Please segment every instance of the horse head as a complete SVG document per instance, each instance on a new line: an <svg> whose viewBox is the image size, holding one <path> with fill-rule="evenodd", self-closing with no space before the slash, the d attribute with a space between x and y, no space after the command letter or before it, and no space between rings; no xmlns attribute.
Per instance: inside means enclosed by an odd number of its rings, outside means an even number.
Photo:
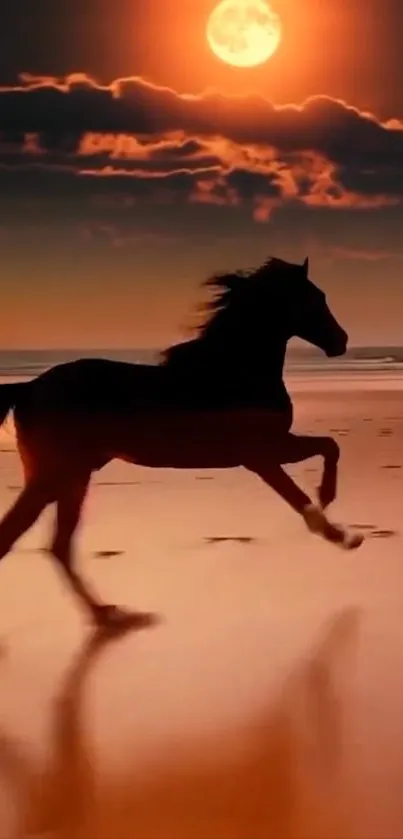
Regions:
<svg viewBox="0 0 403 839"><path fill-rule="evenodd" d="M208 284L215 288L216 294L208 307L212 313L201 331L202 337L214 337L218 343L225 343L231 336L236 343L262 350L268 342L271 346L277 342L284 346L291 337L298 337L318 347L330 357L345 354L348 337L330 310L324 292L309 279L309 262L307 258L302 265L289 263L279 259L271 258L255 271L218 275L209 280Z"/></svg>
<svg viewBox="0 0 403 839"><path fill-rule="evenodd" d="M335 318L328 305L324 292L309 279L309 261L307 257L302 266L288 266L284 272L286 289L288 283L289 305L284 308L288 311L288 318L289 328L291 332L290 337L298 337L318 347L329 357L334 357L342 355L346 352L348 339L348 335Z"/></svg>

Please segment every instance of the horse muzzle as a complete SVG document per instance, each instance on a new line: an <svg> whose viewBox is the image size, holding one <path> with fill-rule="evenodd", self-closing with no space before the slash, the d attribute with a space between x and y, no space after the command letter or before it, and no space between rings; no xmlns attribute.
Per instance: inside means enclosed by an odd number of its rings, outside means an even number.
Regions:
<svg viewBox="0 0 403 839"><path fill-rule="evenodd" d="M348 335L344 332L332 345L327 347L325 351L326 356L330 358L342 356L346 353L348 342Z"/></svg>

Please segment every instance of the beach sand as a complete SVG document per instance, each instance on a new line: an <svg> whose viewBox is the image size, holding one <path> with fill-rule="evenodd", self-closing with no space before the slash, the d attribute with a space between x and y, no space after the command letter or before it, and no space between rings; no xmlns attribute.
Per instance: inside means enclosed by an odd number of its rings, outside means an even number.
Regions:
<svg viewBox="0 0 403 839"><path fill-rule="evenodd" d="M66 838L85 839L403 839L403 546L400 532L403 508L403 390L386 378L364 383L357 379L290 383L295 405L295 432L333 434L342 447L338 500L331 508L332 518L364 529L367 539L358 552L345 552L308 533L297 516L257 478L243 471L180 472L144 469L114 462L95 477L78 546L81 568L105 599L160 614L161 622L151 629L95 644L84 617L48 558L39 550L48 543L52 511L48 511L2 564L0 581L0 839ZM22 480L9 423L0 440L0 508L9 506ZM320 479L318 459L288 469L311 492Z"/></svg>

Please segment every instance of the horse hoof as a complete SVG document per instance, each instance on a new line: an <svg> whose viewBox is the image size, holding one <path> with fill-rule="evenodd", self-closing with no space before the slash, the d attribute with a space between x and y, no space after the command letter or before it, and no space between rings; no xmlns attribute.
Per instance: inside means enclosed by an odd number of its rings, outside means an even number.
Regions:
<svg viewBox="0 0 403 839"><path fill-rule="evenodd" d="M341 525L335 524L329 521L321 509L310 504L304 511L304 518L307 526L312 533L319 535L328 541L338 545L346 550L357 549L362 543L365 537L360 533L347 530Z"/></svg>
<svg viewBox="0 0 403 839"><path fill-rule="evenodd" d="M364 540L364 536L361 533L348 530L339 525L330 525L325 534L324 533L326 539L338 545L345 550L354 550L361 546Z"/></svg>
<svg viewBox="0 0 403 839"><path fill-rule="evenodd" d="M361 546L364 541L364 534L357 532L348 532L345 537L344 544L345 549L352 550L356 549Z"/></svg>

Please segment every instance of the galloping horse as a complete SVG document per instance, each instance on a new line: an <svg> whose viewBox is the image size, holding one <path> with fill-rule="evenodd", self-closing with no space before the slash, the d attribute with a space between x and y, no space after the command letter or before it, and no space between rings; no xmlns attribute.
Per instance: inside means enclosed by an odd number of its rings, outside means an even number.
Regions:
<svg viewBox="0 0 403 839"><path fill-rule="evenodd" d="M126 612L100 602L73 566L72 543L92 474L115 458L146 466L178 468L226 468L242 466L257 474L301 516L310 530L348 549L360 546L363 537L329 521L323 510L335 499L339 447L331 437L299 436L290 433L293 417L292 405L283 380L283 367L288 339L296 335L323 350L330 357L345 354L348 337L329 310L324 293L309 280L308 259L300 266L272 258L256 270L217 275L206 282L215 290L204 323L193 339L165 350L158 365L130 364L101 359L84 359L56 366L29 382L0 385L0 424L13 408L18 447L24 468L25 488L0 523L0 558L4 557L18 538L32 525L48 504L56 503L56 527L50 551L69 583L98 625L117 625ZM323 456L324 468L316 505L285 472L282 466L316 456Z"/></svg>

